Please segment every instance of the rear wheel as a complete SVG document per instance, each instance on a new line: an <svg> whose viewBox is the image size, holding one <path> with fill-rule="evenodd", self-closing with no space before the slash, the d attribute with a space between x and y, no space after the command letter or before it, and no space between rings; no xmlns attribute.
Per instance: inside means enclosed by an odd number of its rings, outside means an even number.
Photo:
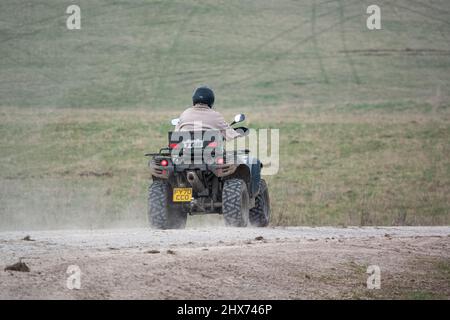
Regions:
<svg viewBox="0 0 450 320"><path fill-rule="evenodd" d="M248 223L249 217L249 197L247 188L246 184L243 180L239 179L232 179L225 181L222 193L222 211L226 225L236 227L246 227Z"/></svg>
<svg viewBox="0 0 450 320"><path fill-rule="evenodd" d="M171 206L169 212L168 229L184 229L186 226L187 216L187 212L181 210L180 206Z"/></svg>
<svg viewBox="0 0 450 320"><path fill-rule="evenodd" d="M251 225L258 227L265 227L269 224L270 218L270 202L268 190L266 182L262 178L260 181L260 190L258 195L255 200L255 207L250 210L249 214L249 218Z"/></svg>
<svg viewBox="0 0 450 320"><path fill-rule="evenodd" d="M171 194L171 188L169 184L159 180L153 182L149 188L148 207L148 215L150 226L157 229L180 229L185 228L187 217L187 213L182 211L179 207L174 205L170 200Z"/></svg>

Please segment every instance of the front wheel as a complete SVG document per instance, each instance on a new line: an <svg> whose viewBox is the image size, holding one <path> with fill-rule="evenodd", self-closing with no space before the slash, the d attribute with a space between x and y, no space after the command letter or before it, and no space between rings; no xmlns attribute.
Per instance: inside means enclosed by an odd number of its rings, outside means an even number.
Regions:
<svg viewBox="0 0 450 320"><path fill-rule="evenodd" d="M176 207L170 200L171 194L171 188L168 183L161 181L155 181L149 186L148 209L148 215L150 226L156 229L181 229L185 228L187 217L187 213L182 211L181 208Z"/></svg>
<svg viewBox="0 0 450 320"><path fill-rule="evenodd" d="M247 188L246 184L243 180L239 179L229 179L224 182L222 193L222 211L226 225L236 227L246 227L248 223L249 217L249 197Z"/></svg>
<svg viewBox="0 0 450 320"><path fill-rule="evenodd" d="M255 207L250 210L249 214L249 218L251 225L258 227L265 227L269 224L270 218L270 202L267 184L262 178L260 181L260 190L255 200Z"/></svg>

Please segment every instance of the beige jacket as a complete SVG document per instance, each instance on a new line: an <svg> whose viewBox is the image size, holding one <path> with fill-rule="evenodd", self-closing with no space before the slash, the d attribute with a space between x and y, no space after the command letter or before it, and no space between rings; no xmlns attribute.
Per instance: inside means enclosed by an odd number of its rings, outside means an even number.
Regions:
<svg viewBox="0 0 450 320"><path fill-rule="evenodd" d="M185 110L179 117L180 121L175 127L175 131L183 131L206 130L220 130L222 134L226 140L230 140L240 136L224 119L222 115L218 112L212 109L208 106L203 104L197 104Z"/></svg>

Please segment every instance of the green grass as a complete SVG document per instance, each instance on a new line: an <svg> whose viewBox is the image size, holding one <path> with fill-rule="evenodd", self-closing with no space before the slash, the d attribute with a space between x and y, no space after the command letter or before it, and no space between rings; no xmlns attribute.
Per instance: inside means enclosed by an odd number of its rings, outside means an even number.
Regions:
<svg viewBox="0 0 450 320"><path fill-rule="evenodd" d="M295 109L280 113L268 108L262 113L249 114L248 126L256 128L275 127L280 128L280 170L276 176L267 176L272 202L274 225L437 225L450 223L448 195L450 191L449 159L450 113L446 108L434 113L406 110L385 113L376 109L358 115L344 108L336 108L312 112ZM88 226L108 226L120 223L135 225L145 223L146 191L149 181L149 174L144 153L158 149L166 143L167 119L176 116L176 112L138 110L120 111L64 109L52 112L18 108L3 108L0 122L1 144L0 171L1 186L0 199L3 226L39 225L82 226L89 220ZM234 110L227 110L226 116L230 119ZM103 176L97 177L92 172Z"/></svg>
<svg viewBox="0 0 450 320"><path fill-rule="evenodd" d="M437 294L433 292L423 291L413 291L404 298L407 300L445 300L449 297L447 297L441 294Z"/></svg>
<svg viewBox="0 0 450 320"><path fill-rule="evenodd" d="M23 228L105 226L120 224L140 225L145 223L146 191L149 175L143 154L165 145L170 119L177 116L189 103L192 90L199 83L209 83L217 93L217 107L229 120L234 113L246 112L250 128L280 128L280 170L278 175L267 177L273 205L273 225L409 225L450 223L450 146L450 49L449 2L442 0L429 5L426 1L381 1L383 31L368 31L365 26L367 1L271 1L265 0L237 1L91 1L81 0L82 30L70 31L65 28L66 4L49 0L34 2L4 0L0 12L0 217L0 228ZM85 176L88 172L107 173L103 177Z"/></svg>
<svg viewBox="0 0 450 320"><path fill-rule="evenodd" d="M82 30L69 32L65 25L67 4L52 0L33 2L4 0L0 13L0 40L1 102L3 106L101 108L146 107L150 109L185 106L195 85L207 82L217 90L217 104L225 108L235 106L344 104L349 100L358 109L367 104L377 107L399 101L395 106L404 106L405 101L427 100L437 96L445 102L448 97L450 84L449 5L445 0L435 1L431 7L425 0L411 5L407 0L377 2L382 9L382 31L366 30L366 9L371 1L307 1L280 0L276 4L268 0L199 1L195 0L161 1L148 0L126 1L76 1L81 8Z"/></svg>

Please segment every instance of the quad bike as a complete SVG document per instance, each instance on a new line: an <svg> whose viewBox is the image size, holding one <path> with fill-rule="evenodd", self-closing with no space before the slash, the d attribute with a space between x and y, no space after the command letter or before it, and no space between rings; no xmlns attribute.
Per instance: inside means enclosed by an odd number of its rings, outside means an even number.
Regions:
<svg viewBox="0 0 450 320"><path fill-rule="evenodd" d="M223 138L220 132L212 130L187 132L169 132L169 145L158 152L145 155L151 157L149 164L153 182L149 187L148 204L148 216L151 227L158 229L180 229L185 227L188 215L214 213L223 215L226 225L236 227L246 227L249 222L252 226L263 227L269 225L270 215L270 203L268 189L265 181L260 176L262 165L260 161L249 156L249 150L235 150L229 153L225 150ZM246 117L242 114L237 114L231 125L244 121ZM249 133L248 129L244 127L233 128L244 136ZM179 120L174 118L171 125L176 125Z"/></svg>

